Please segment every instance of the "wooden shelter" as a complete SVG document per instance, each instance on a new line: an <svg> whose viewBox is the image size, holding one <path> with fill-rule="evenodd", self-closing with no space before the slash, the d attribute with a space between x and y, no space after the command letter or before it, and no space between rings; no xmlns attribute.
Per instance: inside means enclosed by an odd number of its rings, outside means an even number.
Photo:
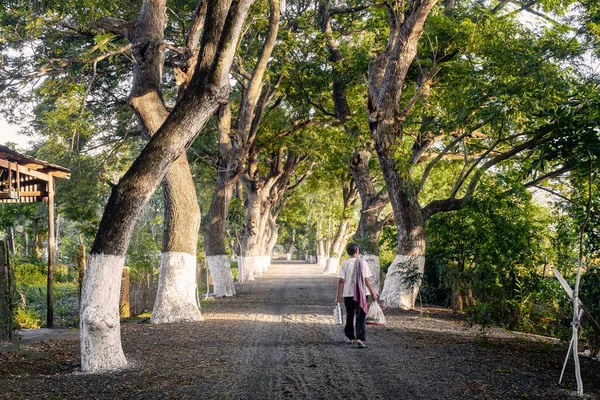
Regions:
<svg viewBox="0 0 600 400"><path fill-rule="evenodd" d="M47 287L47 328L53 328L53 294L55 239L54 214L55 178L70 178L71 171L66 168L39 160L32 157L20 154L0 144L0 204L44 202L48 204L48 264Z"/></svg>

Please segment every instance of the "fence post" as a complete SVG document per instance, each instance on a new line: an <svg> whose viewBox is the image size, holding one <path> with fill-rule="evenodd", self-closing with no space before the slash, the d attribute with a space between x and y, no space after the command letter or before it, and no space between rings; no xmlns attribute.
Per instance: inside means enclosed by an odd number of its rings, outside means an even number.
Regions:
<svg viewBox="0 0 600 400"><path fill-rule="evenodd" d="M78 245L77 253L78 275L78 297L80 303L81 297L82 285L85 271L86 267L86 251L85 246L80 235L80 245Z"/></svg>
<svg viewBox="0 0 600 400"><path fill-rule="evenodd" d="M131 316L130 311L130 267L124 267L122 277L120 299L120 305L119 309L121 318L128 318Z"/></svg>
<svg viewBox="0 0 600 400"><path fill-rule="evenodd" d="M0 338L5 339L12 339L13 325L14 316L13 313L13 295L14 281L9 260L9 250L6 242L1 240L0 241Z"/></svg>

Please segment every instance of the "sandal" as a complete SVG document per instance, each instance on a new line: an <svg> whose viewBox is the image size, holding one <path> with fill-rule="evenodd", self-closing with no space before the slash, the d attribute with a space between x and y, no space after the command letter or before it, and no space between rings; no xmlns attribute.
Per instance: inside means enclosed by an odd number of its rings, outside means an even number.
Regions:
<svg viewBox="0 0 600 400"><path fill-rule="evenodd" d="M355 341L350 339L346 337L345 338L345 343L348 344L353 344L354 342Z"/></svg>
<svg viewBox="0 0 600 400"><path fill-rule="evenodd" d="M357 341L357 347L360 348L366 348L366 346L363 342Z"/></svg>

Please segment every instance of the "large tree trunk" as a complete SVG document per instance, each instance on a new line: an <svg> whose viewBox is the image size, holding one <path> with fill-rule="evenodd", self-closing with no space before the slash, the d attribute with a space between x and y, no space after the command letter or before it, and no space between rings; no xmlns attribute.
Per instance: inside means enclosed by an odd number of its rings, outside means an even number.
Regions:
<svg viewBox="0 0 600 400"><path fill-rule="evenodd" d="M225 242L225 232L226 220L230 202L233 194L233 190L235 181L232 181L223 173L217 175L217 183L209 211L207 217L208 221L205 225L204 233L207 262L213 282L215 296L220 297L232 296L236 294L231 271L231 267L226 253Z"/></svg>
<svg viewBox="0 0 600 400"><path fill-rule="evenodd" d="M239 259L238 263L242 268L240 273L238 270L238 275L241 282L252 281L255 279L255 274L261 253L259 240L260 238L262 202L263 200L260 191L252 187L254 182L250 182L245 188L248 203L246 219L242 241L242 255Z"/></svg>
<svg viewBox="0 0 600 400"><path fill-rule="evenodd" d="M225 241L225 232L227 216L235 185L238 180L239 174L233 144L230 137L231 111L229 104L221 108L219 119L219 160L217 165L215 190L207 216L208 221L205 225L204 234L207 262L213 281L215 296L220 297L232 296L236 294L229 260L226 254Z"/></svg>
<svg viewBox="0 0 600 400"><path fill-rule="evenodd" d="M270 208L268 202L265 198L262 202L261 207L261 211L259 229L259 236L257 242L258 242L259 254L255 272L260 276L268 269L268 257L266 247L268 239L269 231L268 218L270 214Z"/></svg>
<svg viewBox="0 0 600 400"><path fill-rule="evenodd" d="M360 244L362 257L368 264L372 274L371 282L378 294L380 290L380 278L381 272L379 252L379 239L386 220L380 220L380 215L382 210L389 202L388 190L376 192L369 170L369 163L372 157L372 146L369 142L365 147L354 152L351 163L351 170L353 178L361 197L361 211L357 231L354 233L353 240Z"/></svg>
<svg viewBox="0 0 600 400"><path fill-rule="evenodd" d="M8 248L10 253L14 255L16 251L15 247L14 232L14 226L13 228L12 226L8 228L7 235Z"/></svg>
<svg viewBox="0 0 600 400"><path fill-rule="evenodd" d="M163 244L162 248L158 289L151 320L154 323L167 323L202 320L198 299L198 295L196 279L196 258L198 234L200 223L200 211L197 201L194 183L186 157L182 156L177 159L170 169L163 183L163 187L165 202L165 214Z"/></svg>
<svg viewBox="0 0 600 400"><path fill-rule="evenodd" d="M242 0L234 3L224 0L208 2L207 19L195 73L187 89L157 133L153 136L129 169L113 189L107 204L91 251L83 284L80 319L81 365L84 372L115 370L128 365L121 347L119 316L119 298L121 277L127 248L136 222L145 205L172 165L191 143L220 105L226 104L229 92L228 76L238 39L252 0ZM145 1L141 12L150 5ZM165 6L162 0L158 6Z"/></svg>
<svg viewBox="0 0 600 400"><path fill-rule="evenodd" d="M324 274L336 274L338 269L340 257L343 250L342 246L343 246L350 221L347 217L346 219L340 222L330 249L329 256L326 260L325 265Z"/></svg>
<svg viewBox="0 0 600 400"><path fill-rule="evenodd" d="M404 84L407 73L417 52L417 43L423 32L423 26L428 15L437 0L412 0L406 12L399 3L388 7L390 18L390 30L386 49L369 64L369 95L367 108L369 124L380 164L389 195L397 228L398 249L396 258L389 268L380 298L385 306L395 308L413 308L420 280L412 281L413 285L407 283L407 275L418 276L414 273L406 274L410 271L422 273L424 267L425 243L423 214L418 201L418 192L406 168L398 168L395 159L395 153L402 140L404 119L418 98L418 92L404 109L400 110Z"/></svg>
<svg viewBox="0 0 600 400"><path fill-rule="evenodd" d="M325 268L326 264L326 259L327 259L325 247L325 238L319 238L318 233L317 234L317 265L323 268Z"/></svg>
<svg viewBox="0 0 600 400"><path fill-rule="evenodd" d="M347 233L353 218L353 213L352 209L359 196L357 188L352 179L348 184L344 184L343 191L343 196L344 206L341 220L338 226L333 240L329 249L329 253L325 263L324 274L333 274L337 272L339 266L339 262L341 254L344 250L344 246L347 240Z"/></svg>
<svg viewBox="0 0 600 400"><path fill-rule="evenodd" d="M397 171L394 156L394 150L384 146L381 142L376 142L376 148L392 206L397 230L397 255L388 270L380 298L384 306L394 308L411 309L414 305L420 284L420 279L411 282L407 279L423 273L425 261L425 239L424 220L415 187L408 176L401 177ZM380 124L380 129L395 129L393 125ZM412 192L408 191L413 188Z"/></svg>
<svg viewBox="0 0 600 400"><path fill-rule="evenodd" d="M290 238L290 243L289 241L288 245L285 255L286 253L286 260L290 261L292 258L292 254L295 244L295 238L296 232L294 227L292 230L292 234Z"/></svg>

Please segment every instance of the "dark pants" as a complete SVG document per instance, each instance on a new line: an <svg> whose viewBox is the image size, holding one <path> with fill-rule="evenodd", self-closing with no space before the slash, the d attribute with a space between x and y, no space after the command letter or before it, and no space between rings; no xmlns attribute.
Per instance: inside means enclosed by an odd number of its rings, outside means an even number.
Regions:
<svg viewBox="0 0 600 400"><path fill-rule="evenodd" d="M344 302L346 310L346 317L345 334L348 339L352 340L357 339L362 341L366 340L366 314L364 310L360 307L358 302L354 301L353 297L344 297ZM356 335L355 337L354 319L356 315Z"/></svg>

